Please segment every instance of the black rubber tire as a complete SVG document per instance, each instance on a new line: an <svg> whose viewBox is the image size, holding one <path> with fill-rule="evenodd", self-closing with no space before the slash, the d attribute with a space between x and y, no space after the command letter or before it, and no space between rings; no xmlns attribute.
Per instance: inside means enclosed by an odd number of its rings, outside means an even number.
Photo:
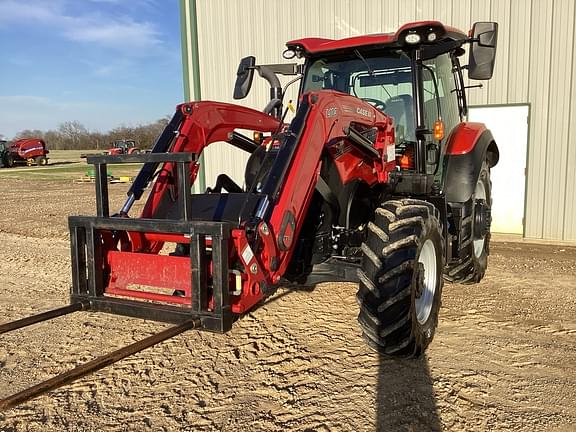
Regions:
<svg viewBox="0 0 576 432"><path fill-rule="evenodd" d="M412 199L386 201L376 210L374 221L369 223L366 242L362 244L363 257L362 268L358 273L360 281L357 297L360 308L358 319L363 335L369 346L384 355L398 357L417 357L422 354L433 338L438 321L443 281L442 275L445 261L445 245L439 211L431 204L424 201ZM434 246L436 261L435 289L428 317L421 324L417 317L416 299L422 286L424 264L419 263L420 252L428 239Z"/></svg>
<svg viewBox="0 0 576 432"><path fill-rule="evenodd" d="M6 162L5 166L8 168L10 168L14 166L14 159L12 155L8 154L6 157Z"/></svg>
<svg viewBox="0 0 576 432"><path fill-rule="evenodd" d="M44 166L48 164L48 161L46 157L44 156L39 156L35 158L35 162L37 166Z"/></svg>
<svg viewBox="0 0 576 432"><path fill-rule="evenodd" d="M455 262L448 264L445 269L444 278L450 282L466 284L473 284L478 283L483 279L488 265L488 261L490 238L490 231L487 232L482 251L478 257L474 250L474 241L475 223L476 193L464 204L464 212L462 220L462 244L459 255L463 258ZM486 194L486 203L490 210L492 205L491 190L490 170L487 162L485 161L482 166L478 181L483 183Z"/></svg>

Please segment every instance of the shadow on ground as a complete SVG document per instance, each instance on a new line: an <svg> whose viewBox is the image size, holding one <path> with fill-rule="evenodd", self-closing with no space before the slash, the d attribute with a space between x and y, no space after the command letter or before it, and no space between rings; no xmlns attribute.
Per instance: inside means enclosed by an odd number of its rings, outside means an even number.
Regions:
<svg viewBox="0 0 576 432"><path fill-rule="evenodd" d="M441 424L437 409L432 380L429 371L427 358L423 355L420 359L406 360L397 360L380 357L376 401L376 431L380 432L397 431L441 431Z"/></svg>
<svg viewBox="0 0 576 432"><path fill-rule="evenodd" d="M49 166L56 166L74 164L79 162L77 161L60 161L54 162L50 161L48 165Z"/></svg>

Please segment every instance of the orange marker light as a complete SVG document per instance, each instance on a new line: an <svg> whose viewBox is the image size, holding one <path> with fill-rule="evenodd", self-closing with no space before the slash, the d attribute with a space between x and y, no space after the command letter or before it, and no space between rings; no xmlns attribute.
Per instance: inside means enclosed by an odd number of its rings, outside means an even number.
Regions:
<svg viewBox="0 0 576 432"><path fill-rule="evenodd" d="M414 169L415 164L414 153L414 148L415 147L411 146L406 148L404 154L401 156L397 157L397 162L401 170L410 169Z"/></svg>
<svg viewBox="0 0 576 432"><path fill-rule="evenodd" d="M434 138L435 140L440 141L444 138L444 124L441 119L438 119L434 124L433 128Z"/></svg>

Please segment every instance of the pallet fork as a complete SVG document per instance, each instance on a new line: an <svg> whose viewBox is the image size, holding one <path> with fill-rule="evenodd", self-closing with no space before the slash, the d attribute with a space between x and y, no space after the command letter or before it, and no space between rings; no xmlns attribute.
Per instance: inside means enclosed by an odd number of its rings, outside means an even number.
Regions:
<svg viewBox="0 0 576 432"><path fill-rule="evenodd" d="M0 400L0 411L4 411L67 384L190 329L202 329L218 332L228 331L233 323L229 303L228 276L228 242L231 226L225 222L190 221L190 165L195 159L195 155L190 153L152 153L148 154L103 156L88 156L87 162L95 165L97 217L74 216L68 218L71 236L72 270L71 304L66 306L0 325L0 335L12 331L79 311L97 311L178 324L177 325L132 344L102 356L38 384ZM157 301L168 300L176 305L156 304L105 295L101 269L102 264L101 241L103 233L121 231L156 233L160 236L184 235L196 246L190 248L188 267L192 289L184 288L184 296L146 293L146 298L154 297ZM135 162L149 164L149 169L141 170L150 177L159 163L171 162L177 164L180 191L188 191L179 195L180 220L133 219L109 215L108 185L106 176L108 164ZM221 263L220 271L213 271L211 281L213 301L208 308L207 270L206 272L207 252L211 254L214 261ZM110 294L138 296L138 291L125 292L120 288ZM162 255L149 255L149 259L163 261ZM132 203L133 191L132 187L127 201ZM149 182L136 179L142 186ZM211 245L207 249L207 236Z"/></svg>

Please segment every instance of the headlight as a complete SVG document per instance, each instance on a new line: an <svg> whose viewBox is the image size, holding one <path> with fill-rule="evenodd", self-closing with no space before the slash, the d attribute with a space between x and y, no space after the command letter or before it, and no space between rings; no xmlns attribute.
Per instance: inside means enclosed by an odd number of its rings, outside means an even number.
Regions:
<svg viewBox="0 0 576 432"><path fill-rule="evenodd" d="M417 33L411 33L407 35L406 34L405 41L406 43L411 44L416 44L420 42L421 40L421 38L419 34Z"/></svg>

